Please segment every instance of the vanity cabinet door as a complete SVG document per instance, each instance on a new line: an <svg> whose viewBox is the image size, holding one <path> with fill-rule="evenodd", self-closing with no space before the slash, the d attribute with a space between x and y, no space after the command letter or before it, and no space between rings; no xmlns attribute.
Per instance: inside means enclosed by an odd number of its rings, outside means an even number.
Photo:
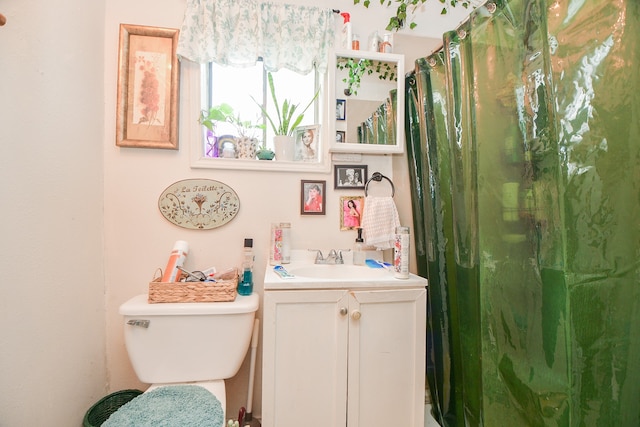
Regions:
<svg viewBox="0 0 640 427"><path fill-rule="evenodd" d="M359 427L422 426L424 422L425 372L426 292L424 288L395 290L320 290L266 291L264 295L263 386L262 426L267 427Z"/></svg>
<svg viewBox="0 0 640 427"><path fill-rule="evenodd" d="M266 291L264 295L263 364L263 389L262 426L267 427L333 427L346 426L347 377L348 305L347 290L299 290L293 291Z"/></svg>
<svg viewBox="0 0 640 427"><path fill-rule="evenodd" d="M348 390L348 427L424 426L424 418L426 335L426 289L356 291L350 292L349 309Z"/></svg>

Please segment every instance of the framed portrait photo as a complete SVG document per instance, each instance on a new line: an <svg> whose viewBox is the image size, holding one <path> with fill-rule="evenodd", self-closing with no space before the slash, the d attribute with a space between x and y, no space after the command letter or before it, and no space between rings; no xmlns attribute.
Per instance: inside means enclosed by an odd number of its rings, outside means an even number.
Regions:
<svg viewBox="0 0 640 427"><path fill-rule="evenodd" d="M336 131L336 142L341 143L347 142L346 141L346 132L344 131Z"/></svg>
<svg viewBox="0 0 640 427"><path fill-rule="evenodd" d="M342 120L342 121L346 119L346 100L344 99L336 99L336 120Z"/></svg>
<svg viewBox="0 0 640 427"><path fill-rule="evenodd" d="M364 196L342 196L340 199L340 230L352 230L361 226L362 215L364 206Z"/></svg>
<svg viewBox="0 0 640 427"><path fill-rule="evenodd" d="M304 162L318 162L319 158L318 154L320 149L320 124L315 125L301 126L296 127L294 134L295 146L294 157L293 161Z"/></svg>
<svg viewBox="0 0 640 427"><path fill-rule="evenodd" d="M301 180L301 194L300 211L301 215L325 215L326 189L326 181L305 180Z"/></svg>
<svg viewBox="0 0 640 427"><path fill-rule="evenodd" d="M334 165L334 189L364 189L368 178L368 169L367 165Z"/></svg>
<svg viewBox="0 0 640 427"><path fill-rule="evenodd" d="M117 85L116 145L122 147L160 148L178 150L178 119L179 63L176 54L179 30L173 29L121 24L119 38L119 65Z"/></svg>

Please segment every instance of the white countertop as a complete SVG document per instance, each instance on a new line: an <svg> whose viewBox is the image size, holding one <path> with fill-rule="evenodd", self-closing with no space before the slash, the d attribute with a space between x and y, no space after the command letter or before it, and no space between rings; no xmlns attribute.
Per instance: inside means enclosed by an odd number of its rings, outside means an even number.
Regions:
<svg viewBox="0 0 640 427"><path fill-rule="evenodd" d="M428 283L426 279L413 274L407 279L396 279L391 269L373 268L366 266L356 266L352 264L351 252L343 252L344 264L333 265L327 264L315 265L316 252L307 250L291 250L291 263L281 265L296 277L284 279L274 272L274 265L267 263L264 279L264 290L318 289L369 288L373 289L380 288L396 288L400 289L407 288L426 287ZM304 276L305 271L313 271L317 277ZM325 257L330 250L322 250ZM302 274L295 274L299 270Z"/></svg>

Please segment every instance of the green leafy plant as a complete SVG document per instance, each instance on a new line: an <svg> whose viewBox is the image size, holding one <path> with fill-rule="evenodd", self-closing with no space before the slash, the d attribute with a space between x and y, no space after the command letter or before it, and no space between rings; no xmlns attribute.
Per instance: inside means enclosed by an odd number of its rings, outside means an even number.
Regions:
<svg viewBox="0 0 640 427"><path fill-rule="evenodd" d="M264 124L257 124L249 120L242 120L239 114L235 114L233 107L225 103L223 103L212 107L207 110L202 110L200 115L199 122L209 130L215 133L217 123L222 122L226 122L232 124L240 137L254 137L253 131L260 129L264 129Z"/></svg>
<svg viewBox="0 0 640 427"><path fill-rule="evenodd" d="M412 15L417 8L428 0L379 0L380 4L387 7L391 6L393 4L397 4L395 16L391 17L386 28L387 31L397 31L403 28L407 18L407 12L409 8ZM470 0L438 0L444 5L441 11L441 15L446 14L448 5L455 7L458 5L468 8L470 4ZM371 0L365 0L361 3L365 8L369 7ZM414 22L410 22L409 29L413 29L418 25ZM362 0L354 0L354 5L360 4Z"/></svg>
<svg viewBox="0 0 640 427"><path fill-rule="evenodd" d="M397 81L397 68L395 64L391 64L383 61L376 61L368 59L358 59L342 57L338 59L336 66L339 70L348 70L348 76L341 80L348 85L344 92L348 96L352 94L356 95L361 83L361 80L364 75L372 75L374 72L378 74L378 78L382 80Z"/></svg>
<svg viewBox="0 0 640 427"><path fill-rule="evenodd" d="M278 102L272 74L269 72L267 77L271 95L277 114L277 121L269 115L264 105L255 100L255 98L251 97L253 101L257 104L268 121L276 135L281 135L292 136L294 130L301 122L304 117L304 114L313 103L319 94L319 89L315 94L311 100L304 109L300 113L294 120L294 115L298 108L298 104L293 104L291 100L287 99L284 100L281 107Z"/></svg>

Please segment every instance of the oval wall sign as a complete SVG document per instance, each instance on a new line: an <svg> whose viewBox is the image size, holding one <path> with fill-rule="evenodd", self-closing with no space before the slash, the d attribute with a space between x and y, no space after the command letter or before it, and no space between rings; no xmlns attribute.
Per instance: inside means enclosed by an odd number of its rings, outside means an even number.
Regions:
<svg viewBox="0 0 640 427"><path fill-rule="evenodd" d="M218 181L205 179L186 179L174 183L165 189L159 198L158 205L161 214L169 221L177 226L189 229L211 229L219 227L231 221L238 213L240 204L239 199L234 190L227 185Z"/></svg>

